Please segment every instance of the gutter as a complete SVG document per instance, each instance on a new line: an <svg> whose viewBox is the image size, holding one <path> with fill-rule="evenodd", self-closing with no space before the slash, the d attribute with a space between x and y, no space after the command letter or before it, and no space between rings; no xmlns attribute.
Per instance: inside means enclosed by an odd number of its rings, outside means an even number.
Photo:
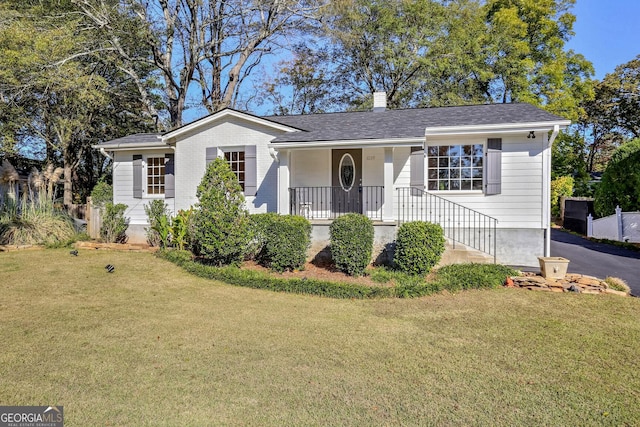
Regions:
<svg viewBox="0 0 640 427"><path fill-rule="evenodd" d="M269 142L268 147L276 150L283 149L309 149L332 148L358 148L387 147L391 146L398 147L407 146L407 147L420 145L424 145L424 137L420 138L408 138L388 139L384 140L378 139L346 140L340 140L297 142Z"/></svg>

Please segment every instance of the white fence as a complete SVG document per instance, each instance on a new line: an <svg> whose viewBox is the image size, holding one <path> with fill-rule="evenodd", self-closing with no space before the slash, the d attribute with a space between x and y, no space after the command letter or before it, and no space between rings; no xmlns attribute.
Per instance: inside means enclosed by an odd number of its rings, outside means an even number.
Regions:
<svg viewBox="0 0 640 427"><path fill-rule="evenodd" d="M590 237L634 243L640 243L640 212L623 212L618 206L614 215L594 220L590 214L587 218L587 235Z"/></svg>

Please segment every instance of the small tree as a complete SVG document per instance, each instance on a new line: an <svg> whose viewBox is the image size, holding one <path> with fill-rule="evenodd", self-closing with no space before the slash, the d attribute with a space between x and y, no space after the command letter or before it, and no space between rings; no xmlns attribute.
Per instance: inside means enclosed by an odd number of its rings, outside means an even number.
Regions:
<svg viewBox="0 0 640 427"><path fill-rule="evenodd" d="M225 160L219 158L210 163L202 180L197 190L197 195L199 202L193 215L194 222L193 247L194 253L209 262L218 265L235 264L241 262L248 245L250 238L248 213L244 208L244 197L236 176Z"/></svg>
<svg viewBox="0 0 640 427"><path fill-rule="evenodd" d="M601 182L597 188L595 195L594 209L599 216L605 216L613 214L617 205L624 211L633 211L640 210L640 137L620 146L614 153L603 174Z"/></svg>

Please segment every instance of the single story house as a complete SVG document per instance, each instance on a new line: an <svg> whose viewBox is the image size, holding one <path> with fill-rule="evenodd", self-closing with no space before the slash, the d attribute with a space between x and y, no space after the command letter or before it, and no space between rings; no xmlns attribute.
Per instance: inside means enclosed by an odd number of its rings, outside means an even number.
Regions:
<svg viewBox="0 0 640 427"><path fill-rule="evenodd" d="M135 134L94 146L113 160L114 203L126 203L130 224L128 233L130 241L144 241L147 224L144 205L154 199L163 199L173 213L197 204L196 191L208 163L217 157L226 158L244 190L249 213L273 212L304 215L312 221L315 244L326 244L330 221L345 212L360 212L375 221L377 242L393 241L397 223L411 220L425 220L441 224L450 240L487 253L500 263L515 265L537 265L537 256L549 256L551 144L560 130L569 125L569 121L524 103L394 110L386 109L385 93L375 93L373 111L261 117L231 109L225 109L163 134Z"/></svg>

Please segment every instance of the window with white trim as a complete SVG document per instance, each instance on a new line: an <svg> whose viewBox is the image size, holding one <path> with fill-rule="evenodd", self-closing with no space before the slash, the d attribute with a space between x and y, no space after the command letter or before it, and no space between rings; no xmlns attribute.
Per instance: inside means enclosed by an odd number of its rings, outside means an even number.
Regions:
<svg viewBox="0 0 640 427"><path fill-rule="evenodd" d="M242 189L242 191L245 191L245 151L224 151L224 157L231 169L236 175Z"/></svg>
<svg viewBox="0 0 640 427"><path fill-rule="evenodd" d="M148 195L163 195L165 192L165 157L146 157L147 194Z"/></svg>
<svg viewBox="0 0 640 427"><path fill-rule="evenodd" d="M427 189L431 191L483 191L483 154L484 148L483 144L470 144L468 145L447 145L431 146L427 147Z"/></svg>

